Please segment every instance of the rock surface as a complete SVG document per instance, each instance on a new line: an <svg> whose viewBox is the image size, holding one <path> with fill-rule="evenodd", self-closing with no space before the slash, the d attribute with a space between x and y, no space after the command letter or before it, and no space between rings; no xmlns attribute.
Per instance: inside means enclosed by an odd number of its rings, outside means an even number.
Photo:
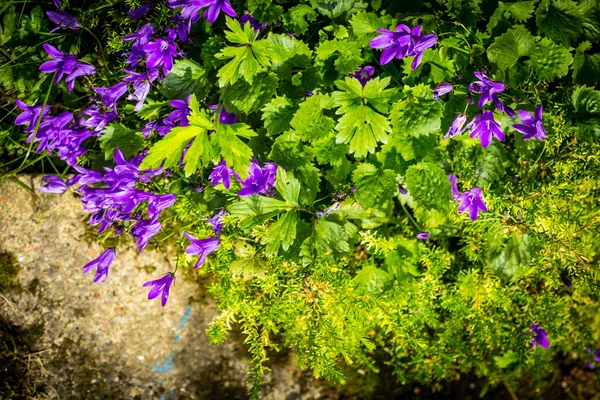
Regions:
<svg viewBox="0 0 600 400"><path fill-rule="evenodd" d="M12 254L18 261L20 289L4 293L0 299L0 313L16 325L28 327L42 322L44 330L31 364L36 381L49 398L72 399L128 398L151 399L247 399L245 382L248 365L243 343L239 340L229 339L217 348L208 343L204 330L218 311L212 302L203 296L196 283L178 279L172 290L167 307L162 308L158 299L149 302L143 283L171 270L169 248L160 253L149 248L140 254L135 247L120 247L106 283L93 283L93 273L83 275L81 267L105 249L93 241L94 237L86 223L90 215L81 209L81 204L70 192L60 195L38 193L38 198L12 182L5 182L0 188L0 252ZM321 397L314 379L296 370L288 359L274 366L263 392L264 399L296 399ZM39 177L19 176L19 180L31 187L39 183Z"/></svg>

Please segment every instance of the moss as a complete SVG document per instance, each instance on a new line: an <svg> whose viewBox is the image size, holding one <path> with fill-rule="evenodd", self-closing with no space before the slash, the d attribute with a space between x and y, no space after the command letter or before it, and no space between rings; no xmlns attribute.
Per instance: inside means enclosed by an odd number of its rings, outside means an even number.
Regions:
<svg viewBox="0 0 600 400"><path fill-rule="evenodd" d="M17 275L19 271L19 268L16 257L13 254L5 252L0 252L0 293L7 292L18 287L17 279Z"/></svg>

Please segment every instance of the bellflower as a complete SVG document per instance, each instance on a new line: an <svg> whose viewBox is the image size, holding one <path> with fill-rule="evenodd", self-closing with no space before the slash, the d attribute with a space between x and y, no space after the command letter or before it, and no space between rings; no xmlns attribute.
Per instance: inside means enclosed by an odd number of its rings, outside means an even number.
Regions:
<svg viewBox="0 0 600 400"><path fill-rule="evenodd" d="M436 101L438 101L440 96L444 95L451 92L453 90L453 86L449 83L445 82L441 82L443 83L438 84L434 90L433 91L433 96Z"/></svg>
<svg viewBox="0 0 600 400"><path fill-rule="evenodd" d="M67 186L71 186L75 184L85 185L102 182L103 176L101 172L94 171L76 165L72 167L79 173L77 174L67 182Z"/></svg>
<svg viewBox="0 0 600 400"><path fill-rule="evenodd" d="M197 239L193 236L189 234L184 232L184 236L192 243L185 249L186 254L198 255L200 256L194 268L195 269L201 267L204 262L209 254L218 249L220 244L218 238Z"/></svg>
<svg viewBox="0 0 600 400"><path fill-rule="evenodd" d="M259 30L263 29L268 26L268 23L262 23L262 24L251 15L249 14L244 14L239 18L239 22L242 26L246 24L246 23L250 23L251 27L256 31L261 31Z"/></svg>
<svg viewBox="0 0 600 400"><path fill-rule="evenodd" d="M452 196L455 200L456 201L460 195L460 191L458 190L457 181L457 177L453 174L449 174L448 177L449 181L450 181L452 186L451 188L451 192Z"/></svg>
<svg viewBox="0 0 600 400"><path fill-rule="evenodd" d="M384 29L378 29L380 35L376 37L370 42L370 47L378 49L385 49L382 53L380 60L381 65L386 64L394 58L401 59L407 56L413 56L415 57L411 65L412 70L415 70L420 63L422 58L422 53L427 49L435 45L437 38L434 34L430 34L421 36L421 26L417 25L411 29L403 24L396 26L396 32Z"/></svg>
<svg viewBox="0 0 600 400"><path fill-rule="evenodd" d="M56 143L60 143L61 139L66 135L62 132L66 129L65 127L73 121L73 114L67 111L62 113L55 117L50 116L40 124L37 134L32 133L27 139L27 143L33 142L40 142L36 151L38 153L45 149L48 153L51 153L52 149L56 147Z"/></svg>
<svg viewBox="0 0 600 400"><path fill-rule="evenodd" d="M374 67L370 66L364 66L366 67L361 67L352 74L348 75L352 78L356 78L361 84L364 87L369 80L370 80L374 73L375 72Z"/></svg>
<svg viewBox="0 0 600 400"><path fill-rule="evenodd" d="M236 13L231 4L229 0L212 0L210 6L204 13L205 17L209 23L213 24L217 19L221 11L223 12L231 17L236 17Z"/></svg>
<svg viewBox="0 0 600 400"><path fill-rule="evenodd" d="M408 191L404 186L400 184L399 186L398 184L398 190L400 194L405 195L409 192Z"/></svg>
<svg viewBox="0 0 600 400"><path fill-rule="evenodd" d="M120 39L126 41L135 40L135 43L139 45L144 45L149 43L155 31L151 23L147 23L138 30Z"/></svg>
<svg viewBox="0 0 600 400"><path fill-rule="evenodd" d="M161 278L144 283L143 287L151 287L151 288L148 294L148 299L151 300L161 295L161 303L163 308L166 304L169 296L169 291L171 286L174 281L174 276L171 272Z"/></svg>
<svg viewBox="0 0 600 400"><path fill-rule="evenodd" d="M80 115L78 123L83 126L91 129L96 133L101 132L105 127L107 125L118 117L118 112L114 109L105 113L101 110L99 106L95 105L91 105L86 109L81 111L81 115L82 114L88 117L87 118Z"/></svg>
<svg viewBox="0 0 600 400"><path fill-rule="evenodd" d="M541 346L543 348L548 348L549 346L548 336L545 330L538 324L535 324L530 327L530 329L533 333L533 340L530 344L531 347L535 347L537 345Z"/></svg>
<svg viewBox="0 0 600 400"><path fill-rule="evenodd" d="M444 140L447 140L449 138L454 137L462 133L463 133L466 128L462 128L467 120L467 116L464 114L459 114L453 121L444 137Z"/></svg>
<svg viewBox="0 0 600 400"><path fill-rule="evenodd" d="M38 185L38 189L42 192L49 193L64 193L67 189L67 184L59 177L55 175L48 175L41 178L44 185Z"/></svg>
<svg viewBox="0 0 600 400"><path fill-rule="evenodd" d="M236 174L232 169L227 168L226 162L223 159L218 165L213 168L213 170L207 179L210 179L212 186L216 186L221 182L225 188L229 190L231 181L230 177Z"/></svg>
<svg viewBox="0 0 600 400"><path fill-rule="evenodd" d="M160 72L156 69L151 69L142 73L138 73L125 69L125 73L129 74L122 80L128 82L133 82L134 93L130 94L127 98L129 100L138 100L133 110L137 112L141 109L150 90L150 84L158 78Z"/></svg>
<svg viewBox="0 0 600 400"><path fill-rule="evenodd" d="M191 111L189 107L189 102L191 98L191 94L186 100L171 100L170 104L174 109L168 116L163 119L165 124L169 124L173 126L179 125L180 126L188 126L189 124L187 118Z"/></svg>
<svg viewBox="0 0 600 400"><path fill-rule="evenodd" d="M277 165L269 162L265 163L263 169L260 168L257 160L254 160L250 163L247 178L244 182L238 178L243 188L238 193L239 196L249 196L254 194L269 195L271 194L274 187Z"/></svg>
<svg viewBox="0 0 600 400"><path fill-rule="evenodd" d="M461 194L454 199L460 203L458 207L459 214L461 214L468 209L469 215L472 221L475 221L478 217L480 211L487 212L487 207L481 197L482 193L481 188L474 188L470 190ZM454 189L453 192L454 195Z"/></svg>
<svg viewBox="0 0 600 400"><path fill-rule="evenodd" d="M42 106L38 105L30 106L17 99L16 102L17 107L23 111L15 120L15 125L27 125L25 132L30 133L34 131L40 116L40 112L42 114L42 120L48 118L48 112L49 108L46 104L42 112Z"/></svg>
<svg viewBox="0 0 600 400"><path fill-rule="evenodd" d="M207 221L212 225L213 230L217 236L220 236L222 229L222 216L228 213L225 210L221 209L217 214L210 218L203 218L200 220Z"/></svg>
<svg viewBox="0 0 600 400"><path fill-rule="evenodd" d="M203 8L208 7L212 2L212 0L168 0L168 4L170 8L177 8L182 7L181 16L184 20L189 20L188 27L192 23L196 22L200 18L199 11Z"/></svg>
<svg viewBox="0 0 600 400"><path fill-rule="evenodd" d="M155 235L161 230L162 226L160 222L151 220L141 220L134 225L131 229L131 235L136 239L136 243L139 248L140 253L149 242L151 238Z"/></svg>
<svg viewBox="0 0 600 400"><path fill-rule="evenodd" d="M519 132L523 133L523 140L533 139L534 137L540 140L544 140L546 137L546 131L542 123L542 106L541 104L536 107L535 115L533 115L529 112L524 110L518 110L519 116L523 124L513 124L513 127Z"/></svg>
<svg viewBox="0 0 600 400"><path fill-rule="evenodd" d="M502 93L505 89L505 85L501 82L492 80L482 73L477 71L473 73L479 80L475 81L469 85L469 89L471 92L481 94L478 103L478 107L481 108L490 100L498 110L505 113L512 118L515 114L514 110L510 107L503 104L499 98L497 93Z"/></svg>
<svg viewBox="0 0 600 400"><path fill-rule="evenodd" d="M175 45L172 41L167 38L159 38L154 41L146 44L142 46L142 50L147 53L147 57L146 66L149 68L156 68L162 66L163 72L166 76L173 66L173 57L177 57L178 55Z"/></svg>
<svg viewBox="0 0 600 400"><path fill-rule="evenodd" d="M165 209L170 207L174 204L176 200L176 196L172 194L165 194L163 195L153 195L148 198L148 215L153 221L157 220L161 212Z"/></svg>
<svg viewBox="0 0 600 400"><path fill-rule="evenodd" d="M431 235L427 232L419 232L417 235L417 239L420 240L425 240L429 238L430 236Z"/></svg>
<svg viewBox="0 0 600 400"><path fill-rule="evenodd" d="M493 134L500 142L504 141L504 134L498 123L494 119L492 111L486 110L482 114L478 114L469 125L471 132L470 137L480 139L482 147L486 148L491 142Z"/></svg>
<svg viewBox="0 0 600 400"><path fill-rule="evenodd" d="M87 273L96 267L96 274L93 282L105 282L108 276L109 268L113 261L115 257L115 249L107 249L97 258L87 263L83 268L83 272Z"/></svg>
<svg viewBox="0 0 600 400"><path fill-rule="evenodd" d="M336 202L331 206L329 207L325 210L316 212L316 214L314 214L318 217L321 217L329 215L336 211L340 209L341 205L337 202Z"/></svg>
<svg viewBox="0 0 600 400"><path fill-rule="evenodd" d="M74 30L78 29L80 26L77 21L75 17L64 11L61 10L57 11L46 11L46 14L51 21L58 25L57 27L49 31L54 32L61 27L65 27Z"/></svg>
<svg viewBox="0 0 600 400"><path fill-rule="evenodd" d="M104 106L108 108L113 108L116 112L116 103L120 97L121 97L127 92L128 86L126 82L120 82L108 88L93 88L100 96L100 100Z"/></svg>
<svg viewBox="0 0 600 400"><path fill-rule="evenodd" d="M78 61L74 55L66 54L61 52L56 48L48 44L43 44L44 49L52 59L41 64L39 68L40 72L48 73L57 72L53 82L56 86L65 73L67 76L65 81L68 85L68 90L73 91L74 82L75 78L82 76L93 75L95 71L94 67L89 64Z"/></svg>
<svg viewBox="0 0 600 400"><path fill-rule="evenodd" d="M139 20L146 16L151 10L151 3L147 3L142 5L127 12L127 16L133 19L138 20Z"/></svg>

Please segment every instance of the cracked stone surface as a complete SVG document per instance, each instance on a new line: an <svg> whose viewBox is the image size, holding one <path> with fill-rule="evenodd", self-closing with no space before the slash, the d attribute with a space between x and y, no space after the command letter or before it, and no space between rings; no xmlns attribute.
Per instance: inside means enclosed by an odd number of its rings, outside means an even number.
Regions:
<svg viewBox="0 0 600 400"><path fill-rule="evenodd" d="M93 241L86 223L89 216L70 192L61 195L43 194L35 190L37 197L12 182L6 182L0 188L0 251L14 255L19 265L18 282L22 288L4 294L0 300L0 313L16 325L28 327L42 322L45 334L39 339L31 364L38 384L49 398L122 399L211 399L218 398L247 399L246 377L248 356L240 339L229 339L217 348L208 343L205 330L218 311L213 302L202 294L197 283L178 279L172 289L167 307L162 308L158 300L149 301L143 283L173 269L170 263L172 249L166 248L163 253L147 248L141 255L134 246L120 246L106 283L93 283L93 274L82 274L82 266L105 249ZM268 377L262 397L266 399L307 399L323 397L316 381L305 373L298 371L287 358L277 363ZM39 183L39 177L20 175L19 180L31 187Z"/></svg>

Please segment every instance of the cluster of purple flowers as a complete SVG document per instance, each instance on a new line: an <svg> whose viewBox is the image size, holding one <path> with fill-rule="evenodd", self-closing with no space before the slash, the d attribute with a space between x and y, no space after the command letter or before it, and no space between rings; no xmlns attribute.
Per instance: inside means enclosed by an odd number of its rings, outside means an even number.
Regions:
<svg viewBox="0 0 600 400"><path fill-rule="evenodd" d="M246 180L242 180L240 176L236 174L233 170L228 168L225 161L221 161L213 170L209 176L212 186L216 186L221 183L228 190L231 184L231 176L235 176L243 188L237 194L240 196L249 196L255 194L271 196L275 193L275 186L276 173L278 165L267 161L261 169L259 160L253 159L250 163Z"/></svg>
<svg viewBox="0 0 600 400"><path fill-rule="evenodd" d="M460 215L461 214L468 209L471 220L474 221L478 218L480 211L487 212L487 207L482 198L482 192L480 188L474 188L461 194L457 186L457 178L453 173L447 176L452 185L452 196L455 201L459 203L458 210Z"/></svg>
<svg viewBox="0 0 600 400"><path fill-rule="evenodd" d="M411 29L403 23L396 27L396 32L390 30L382 29L376 30L381 34L370 41L370 47L376 49L384 49L380 58L380 63L384 65L390 62L393 58L400 59L409 56L414 56L411 67L414 71L421 62L423 54L425 50L434 46L437 41L437 37L433 34L421 35L421 26L417 25Z"/></svg>
<svg viewBox="0 0 600 400"><path fill-rule="evenodd" d="M204 15L207 21L212 24L216 21L221 11L226 14L232 17L236 17L236 13L229 0L168 0L169 7L174 8L182 8L181 15L182 20L187 20L187 25L188 33L192 23L198 21L200 17L199 12L205 8Z"/></svg>

